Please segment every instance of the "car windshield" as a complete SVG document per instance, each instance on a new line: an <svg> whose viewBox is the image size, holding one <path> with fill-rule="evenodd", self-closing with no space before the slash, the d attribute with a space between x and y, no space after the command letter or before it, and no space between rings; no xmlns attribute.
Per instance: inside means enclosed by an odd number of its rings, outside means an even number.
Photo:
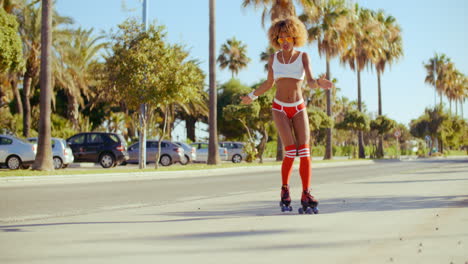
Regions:
<svg viewBox="0 0 468 264"><path fill-rule="evenodd" d="M28 140L21 138L16 138L15 136L16 139L25 143L31 144L32 143L38 143L36 142L29 142Z"/></svg>
<svg viewBox="0 0 468 264"><path fill-rule="evenodd" d="M125 146L127 146L127 145L126 141L122 135L118 134L109 134L109 136L113 142L119 143Z"/></svg>
<svg viewBox="0 0 468 264"><path fill-rule="evenodd" d="M176 144L182 147L187 148L191 148L193 147L185 143L181 142L175 142Z"/></svg>

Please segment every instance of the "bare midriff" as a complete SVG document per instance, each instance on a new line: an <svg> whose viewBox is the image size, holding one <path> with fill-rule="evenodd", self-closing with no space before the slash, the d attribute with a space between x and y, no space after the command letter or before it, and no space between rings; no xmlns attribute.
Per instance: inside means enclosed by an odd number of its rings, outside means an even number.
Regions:
<svg viewBox="0 0 468 264"><path fill-rule="evenodd" d="M275 81L277 89L276 92L275 98L280 101L286 103L294 103L302 99L302 84L303 80L296 79L290 78L280 78Z"/></svg>

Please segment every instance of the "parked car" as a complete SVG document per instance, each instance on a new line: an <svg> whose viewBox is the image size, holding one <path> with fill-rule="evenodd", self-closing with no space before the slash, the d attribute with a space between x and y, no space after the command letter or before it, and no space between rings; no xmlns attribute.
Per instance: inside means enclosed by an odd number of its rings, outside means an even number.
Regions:
<svg viewBox="0 0 468 264"><path fill-rule="evenodd" d="M190 144L190 145L196 149L196 157L197 157L196 161L199 162L207 162L208 158L208 143L204 142L197 142ZM221 160L228 160L228 152L227 148L219 147L219 155Z"/></svg>
<svg viewBox="0 0 468 264"><path fill-rule="evenodd" d="M189 163L191 163L196 160L196 149L193 147L185 143L181 142L173 142L176 144L180 146L184 149L184 156L180 163L183 165L185 165Z"/></svg>
<svg viewBox="0 0 468 264"><path fill-rule="evenodd" d="M77 134L67 139L68 144L72 150L75 162L97 162L104 168L109 168L117 166L128 159L127 146L125 139L120 135L115 133L95 132L86 132Z"/></svg>
<svg viewBox="0 0 468 264"><path fill-rule="evenodd" d="M228 152L228 160L230 160L234 163L239 163L243 160L245 160L247 155L244 151L244 143L238 142L231 142L225 141L227 142L221 142L218 144L222 147L227 148Z"/></svg>
<svg viewBox="0 0 468 264"><path fill-rule="evenodd" d="M180 146L174 143L169 141L163 140L161 143L161 151L160 155L159 163L164 166L168 166L177 162L181 162L184 158L184 149ZM155 163L157 153L159 149L159 142L156 140L146 140L146 163ZM139 163L139 142L130 146L128 150L129 155L129 159L127 163Z"/></svg>
<svg viewBox="0 0 468 264"><path fill-rule="evenodd" d="M32 144L27 141L13 136L7 135L0 135L0 165L5 166L5 165L10 169L15 170L20 168L27 169L31 166L35 159L37 148L37 144Z"/></svg>
<svg viewBox="0 0 468 264"><path fill-rule="evenodd" d="M70 148L65 140L60 138L51 138L52 142L52 147L53 161L54 167L55 169L59 169L68 167L69 164L73 163L74 159L73 153L71 148ZM38 138L36 137L32 137L27 139L29 142L38 144Z"/></svg>

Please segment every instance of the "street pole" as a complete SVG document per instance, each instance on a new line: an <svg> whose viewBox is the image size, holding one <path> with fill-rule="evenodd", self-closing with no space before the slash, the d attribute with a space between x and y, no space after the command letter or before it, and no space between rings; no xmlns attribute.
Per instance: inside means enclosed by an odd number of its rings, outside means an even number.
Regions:
<svg viewBox="0 0 468 264"><path fill-rule="evenodd" d="M139 169L143 169L146 168L146 111L147 107L146 103L142 103L140 106L140 120L139 147ZM143 0L142 17L142 22L144 26L144 31L148 30L147 29L147 16L148 0Z"/></svg>

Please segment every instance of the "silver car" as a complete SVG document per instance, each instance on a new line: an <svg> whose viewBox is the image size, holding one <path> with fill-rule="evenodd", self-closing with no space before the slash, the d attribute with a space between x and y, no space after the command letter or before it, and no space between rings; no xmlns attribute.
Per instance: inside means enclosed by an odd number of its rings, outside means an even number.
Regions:
<svg viewBox="0 0 468 264"><path fill-rule="evenodd" d="M184 157L184 149L178 145L169 141L164 140L161 144L161 155L159 160L160 164L164 166L168 166L177 162L181 162ZM146 159L147 163L154 163L155 161L158 150L158 144L159 144L157 140L147 140L146 145ZM127 163L138 163L139 159L139 143L135 143L128 148L129 160L127 160Z"/></svg>
<svg viewBox="0 0 468 264"><path fill-rule="evenodd" d="M37 144L32 144L25 140L8 135L0 135L0 165L4 166L5 165L10 169L15 170L20 168L27 169L31 166L35 159L37 148Z"/></svg>
<svg viewBox="0 0 468 264"><path fill-rule="evenodd" d="M59 169L68 167L68 165L73 163L74 159L73 153L71 148L70 148L65 140L60 138L51 138L52 142L53 161L54 167L55 169ZM35 143L39 142L37 137L36 137L26 139L30 142Z"/></svg>
<svg viewBox="0 0 468 264"><path fill-rule="evenodd" d="M181 142L173 142L176 144L180 146L184 149L184 157L181 161L180 163L183 165L185 165L189 163L191 163L196 160L197 156L196 155L196 149L193 147L185 143Z"/></svg>
<svg viewBox="0 0 468 264"><path fill-rule="evenodd" d="M207 162L208 158L208 143L204 142L197 142L190 144L190 145L196 149L197 162ZM219 154L221 161L228 160L228 152L227 148L219 147Z"/></svg>
<svg viewBox="0 0 468 264"><path fill-rule="evenodd" d="M244 151L243 149L244 149L245 144L240 142L221 142L218 144L222 147L223 147L227 148L228 152L228 160L230 160L234 163L239 163L243 160L245 160L247 155Z"/></svg>

